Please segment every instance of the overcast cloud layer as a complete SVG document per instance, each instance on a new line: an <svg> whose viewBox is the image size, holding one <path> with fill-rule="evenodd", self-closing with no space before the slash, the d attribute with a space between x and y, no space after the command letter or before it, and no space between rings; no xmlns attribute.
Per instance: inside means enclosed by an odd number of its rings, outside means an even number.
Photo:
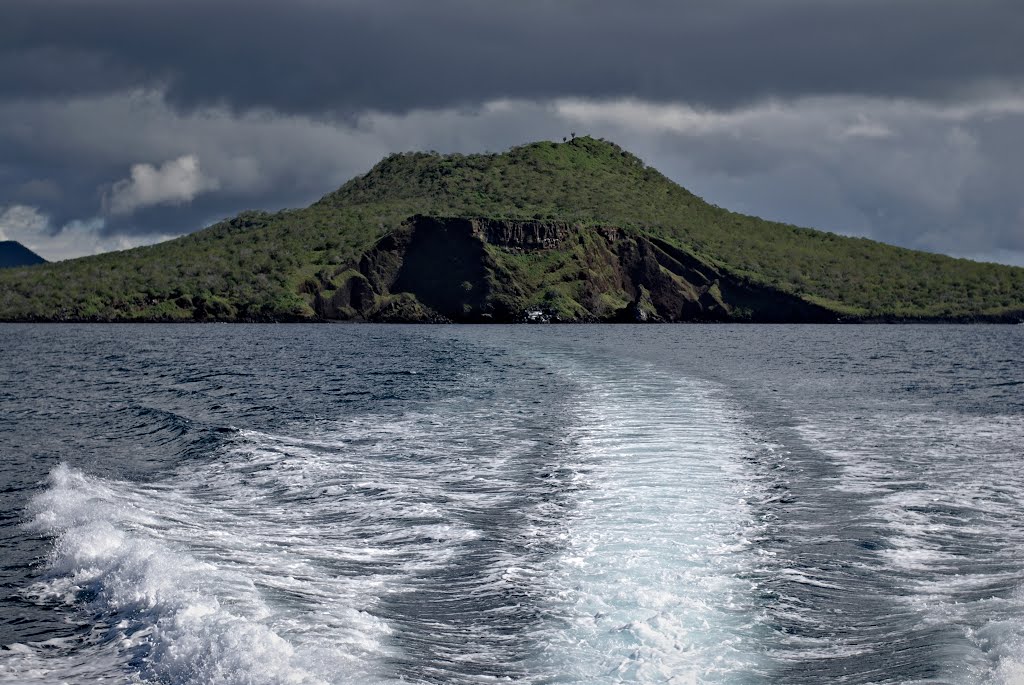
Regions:
<svg viewBox="0 0 1024 685"><path fill-rule="evenodd" d="M954 254L1024 265L1024 56L1024 13L1017 0L719 0L624 2L617 0L432 0L173 0L4 0L0 5L0 237L19 239L51 260L136 245L187 232L243 209L303 206L395 150L495 151L540 138L559 139L571 129L613 139L711 202L755 215Z"/></svg>

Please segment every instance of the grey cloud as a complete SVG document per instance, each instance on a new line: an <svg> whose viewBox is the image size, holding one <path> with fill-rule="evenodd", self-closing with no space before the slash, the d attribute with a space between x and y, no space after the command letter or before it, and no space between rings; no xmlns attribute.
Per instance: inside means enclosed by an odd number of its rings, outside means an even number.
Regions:
<svg viewBox="0 0 1024 685"><path fill-rule="evenodd" d="M194 154L203 174L218 181L219 189L194 195L188 204L138 206L132 215L105 214L94 226L105 238L159 236L184 233L246 208L273 209L306 205L395 150L426 149L464 152L499 149L539 138L558 139L571 129L618 141L685 186L715 204L777 220L964 256L1024 264L1024 209L1015 180L1024 177L1024 140L1013 135L1024 125L1024 96L967 101L954 105L865 97L807 98L717 110L631 100L494 101L473 109L418 110L402 114L367 113L345 122L269 112L238 113L222 107L183 112L167 105L158 92L79 99L59 106L50 102L0 106L0 151L18 143L3 137L7 121L31 118L40 132L36 161L24 167L25 180L0 189L0 205L34 205L51 217L49 228L55 237L68 222L101 216L103 197L140 162L158 171L170 161ZM55 206L10 194L35 185L27 179L53 179L66 197ZM69 169L66 159L94 160Z"/></svg>
<svg viewBox="0 0 1024 685"><path fill-rule="evenodd" d="M59 236L68 224L77 221L108 237L156 237L190 232L247 208L273 210L307 205L396 150L432 148L455 151L499 150L532 138L560 136L565 125L549 113L547 124L542 120L550 107L518 105L509 111L486 106L472 110L417 111L402 115L366 114L345 122L265 111L239 114L221 106L184 112L168 105L158 91L75 98L63 103L44 101L0 102L0 159L17 161L7 166L0 162L0 206L23 205L37 208L50 219L35 247ZM25 136L20 123L32 122L32 136ZM59 189L59 197L47 198L45 190ZM180 160L193 158L196 164L181 165Z"/></svg>
<svg viewBox="0 0 1024 685"><path fill-rule="evenodd" d="M604 110L597 104L588 109L571 102L562 109L573 114L581 125L596 127L628 146L634 147L672 177L715 204L777 220L885 241L903 246L973 258L1024 265L1024 203L1019 194L1019 179L1024 177L1024 139L1013 133L1024 128L1024 97L983 100L957 105L939 105L914 101L871 98L835 97L776 102L744 109L719 112L697 112L683 106L654 107L641 103ZM871 135L849 135L850 130L871 131Z"/></svg>
<svg viewBox="0 0 1024 685"><path fill-rule="evenodd" d="M0 208L31 207L48 217L39 240L60 241L61 255L185 233L246 208L273 209L307 204L391 152L408 149L495 150L538 138L560 138L572 127L616 140L714 203L781 220L919 247L1024 264L1024 210L1013 182L1024 177L1024 114L1017 108L1024 83L1024 15L1017 0L650 0L634 2L615 0L291 0L3 0L0 4ZM201 175L170 185L150 175L134 186L133 167L160 173L170 163L192 156ZM113 208L118 188L129 201Z"/></svg>
<svg viewBox="0 0 1024 685"><path fill-rule="evenodd" d="M60 202L62 198L62 193L58 185L51 180L41 179L31 179L21 183L10 189L13 198L24 204L37 204L54 205Z"/></svg>
<svg viewBox="0 0 1024 685"><path fill-rule="evenodd" d="M479 0L294 0L156 0L144 3L126 0L5 0L0 6L0 97L61 97L141 87L166 87L170 101L186 107L209 105L351 115L370 109L393 111L476 103L502 97L533 99L570 96L601 98L633 96L651 100L692 102L727 107L769 96L788 97L816 94L910 95L945 99L1001 83L1024 81L1024 62L1019 58L1024 22L1018 0L712 0L628 2L597 0L490 2Z"/></svg>

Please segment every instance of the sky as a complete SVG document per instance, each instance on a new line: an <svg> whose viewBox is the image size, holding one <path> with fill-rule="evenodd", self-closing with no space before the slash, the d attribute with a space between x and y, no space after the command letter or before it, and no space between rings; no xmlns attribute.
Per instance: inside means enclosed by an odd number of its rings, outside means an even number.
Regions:
<svg viewBox="0 0 1024 685"><path fill-rule="evenodd" d="M974 259L1024 265L1024 5L1019 0L315 0L1 0L0 5L0 239L18 240L52 261L153 243L202 228L244 210L306 206L394 151L494 152L539 139L559 140L571 131L614 140L710 203L766 218Z"/></svg>

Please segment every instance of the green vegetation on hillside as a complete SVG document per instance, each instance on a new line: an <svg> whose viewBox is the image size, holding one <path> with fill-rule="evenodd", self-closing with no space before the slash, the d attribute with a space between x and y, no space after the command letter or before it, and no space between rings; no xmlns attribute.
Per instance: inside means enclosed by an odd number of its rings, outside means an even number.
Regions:
<svg viewBox="0 0 1024 685"><path fill-rule="evenodd" d="M640 230L737 277L773 287L852 318L958 318L993 317L1024 312L1024 269L966 261L778 223L734 213L708 204L614 144L585 137L566 143L535 142L500 154L443 156L431 153L394 154L308 208L272 213L248 212L195 233L157 245L62 262L0 271L0 320L298 320L315 318L315 292L339 287L351 275L362 254L413 214L571 221ZM511 269L519 259L524 286L544 280L529 270L558 268L558 253L538 258L507 257ZM562 306L572 310L571 288Z"/></svg>

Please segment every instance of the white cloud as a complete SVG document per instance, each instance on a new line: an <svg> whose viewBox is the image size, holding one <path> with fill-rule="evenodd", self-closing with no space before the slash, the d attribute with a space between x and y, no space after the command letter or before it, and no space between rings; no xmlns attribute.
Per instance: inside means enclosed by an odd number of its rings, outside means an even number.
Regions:
<svg viewBox="0 0 1024 685"><path fill-rule="evenodd" d="M105 235L106 220L101 217L70 221L56 230L51 224L51 219L37 208L23 205L15 205L0 209L0 240L16 240L49 261L56 261L117 250L122 250L163 241L178 236L164 233L129 236L121 235Z"/></svg>
<svg viewBox="0 0 1024 685"><path fill-rule="evenodd" d="M0 240L13 240L21 242L30 241L45 231L49 226L48 217L40 212L38 208L24 205L14 205L4 208L0 208Z"/></svg>
<svg viewBox="0 0 1024 685"><path fill-rule="evenodd" d="M653 133L674 133L690 135L737 130L754 126L780 128L785 126L826 125L837 127L840 135L848 131L867 133L869 137L887 137L894 132L889 122L906 123L914 121L960 123L987 118L1024 115L1024 93L1014 93L965 103L947 104L905 99L839 95L826 97L806 97L789 100L764 100L748 106L722 110L699 109L685 103L658 103L629 98L610 100L594 100L578 98L563 98L554 100L554 107L559 116L582 125L608 125Z"/></svg>
<svg viewBox="0 0 1024 685"><path fill-rule="evenodd" d="M64 225L61 230L41 244L37 252L51 261L55 261L119 250L123 250L164 241L178 236L166 234L153 234L129 236L104 234L105 221L101 216L88 219L72 221Z"/></svg>
<svg viewBox="0 0 1024 685"><path fill-rule="evenodd" d="M144 163L135 164L131 168L131 178L121 180L115 183L105 201L107 210L113 215L124 215L133 213L138 209L156 205L189 203L200 193L217 189L219 185L217 179L206 177L201 170L198 158L191 153L165 162L159 167Z"/></svg>

